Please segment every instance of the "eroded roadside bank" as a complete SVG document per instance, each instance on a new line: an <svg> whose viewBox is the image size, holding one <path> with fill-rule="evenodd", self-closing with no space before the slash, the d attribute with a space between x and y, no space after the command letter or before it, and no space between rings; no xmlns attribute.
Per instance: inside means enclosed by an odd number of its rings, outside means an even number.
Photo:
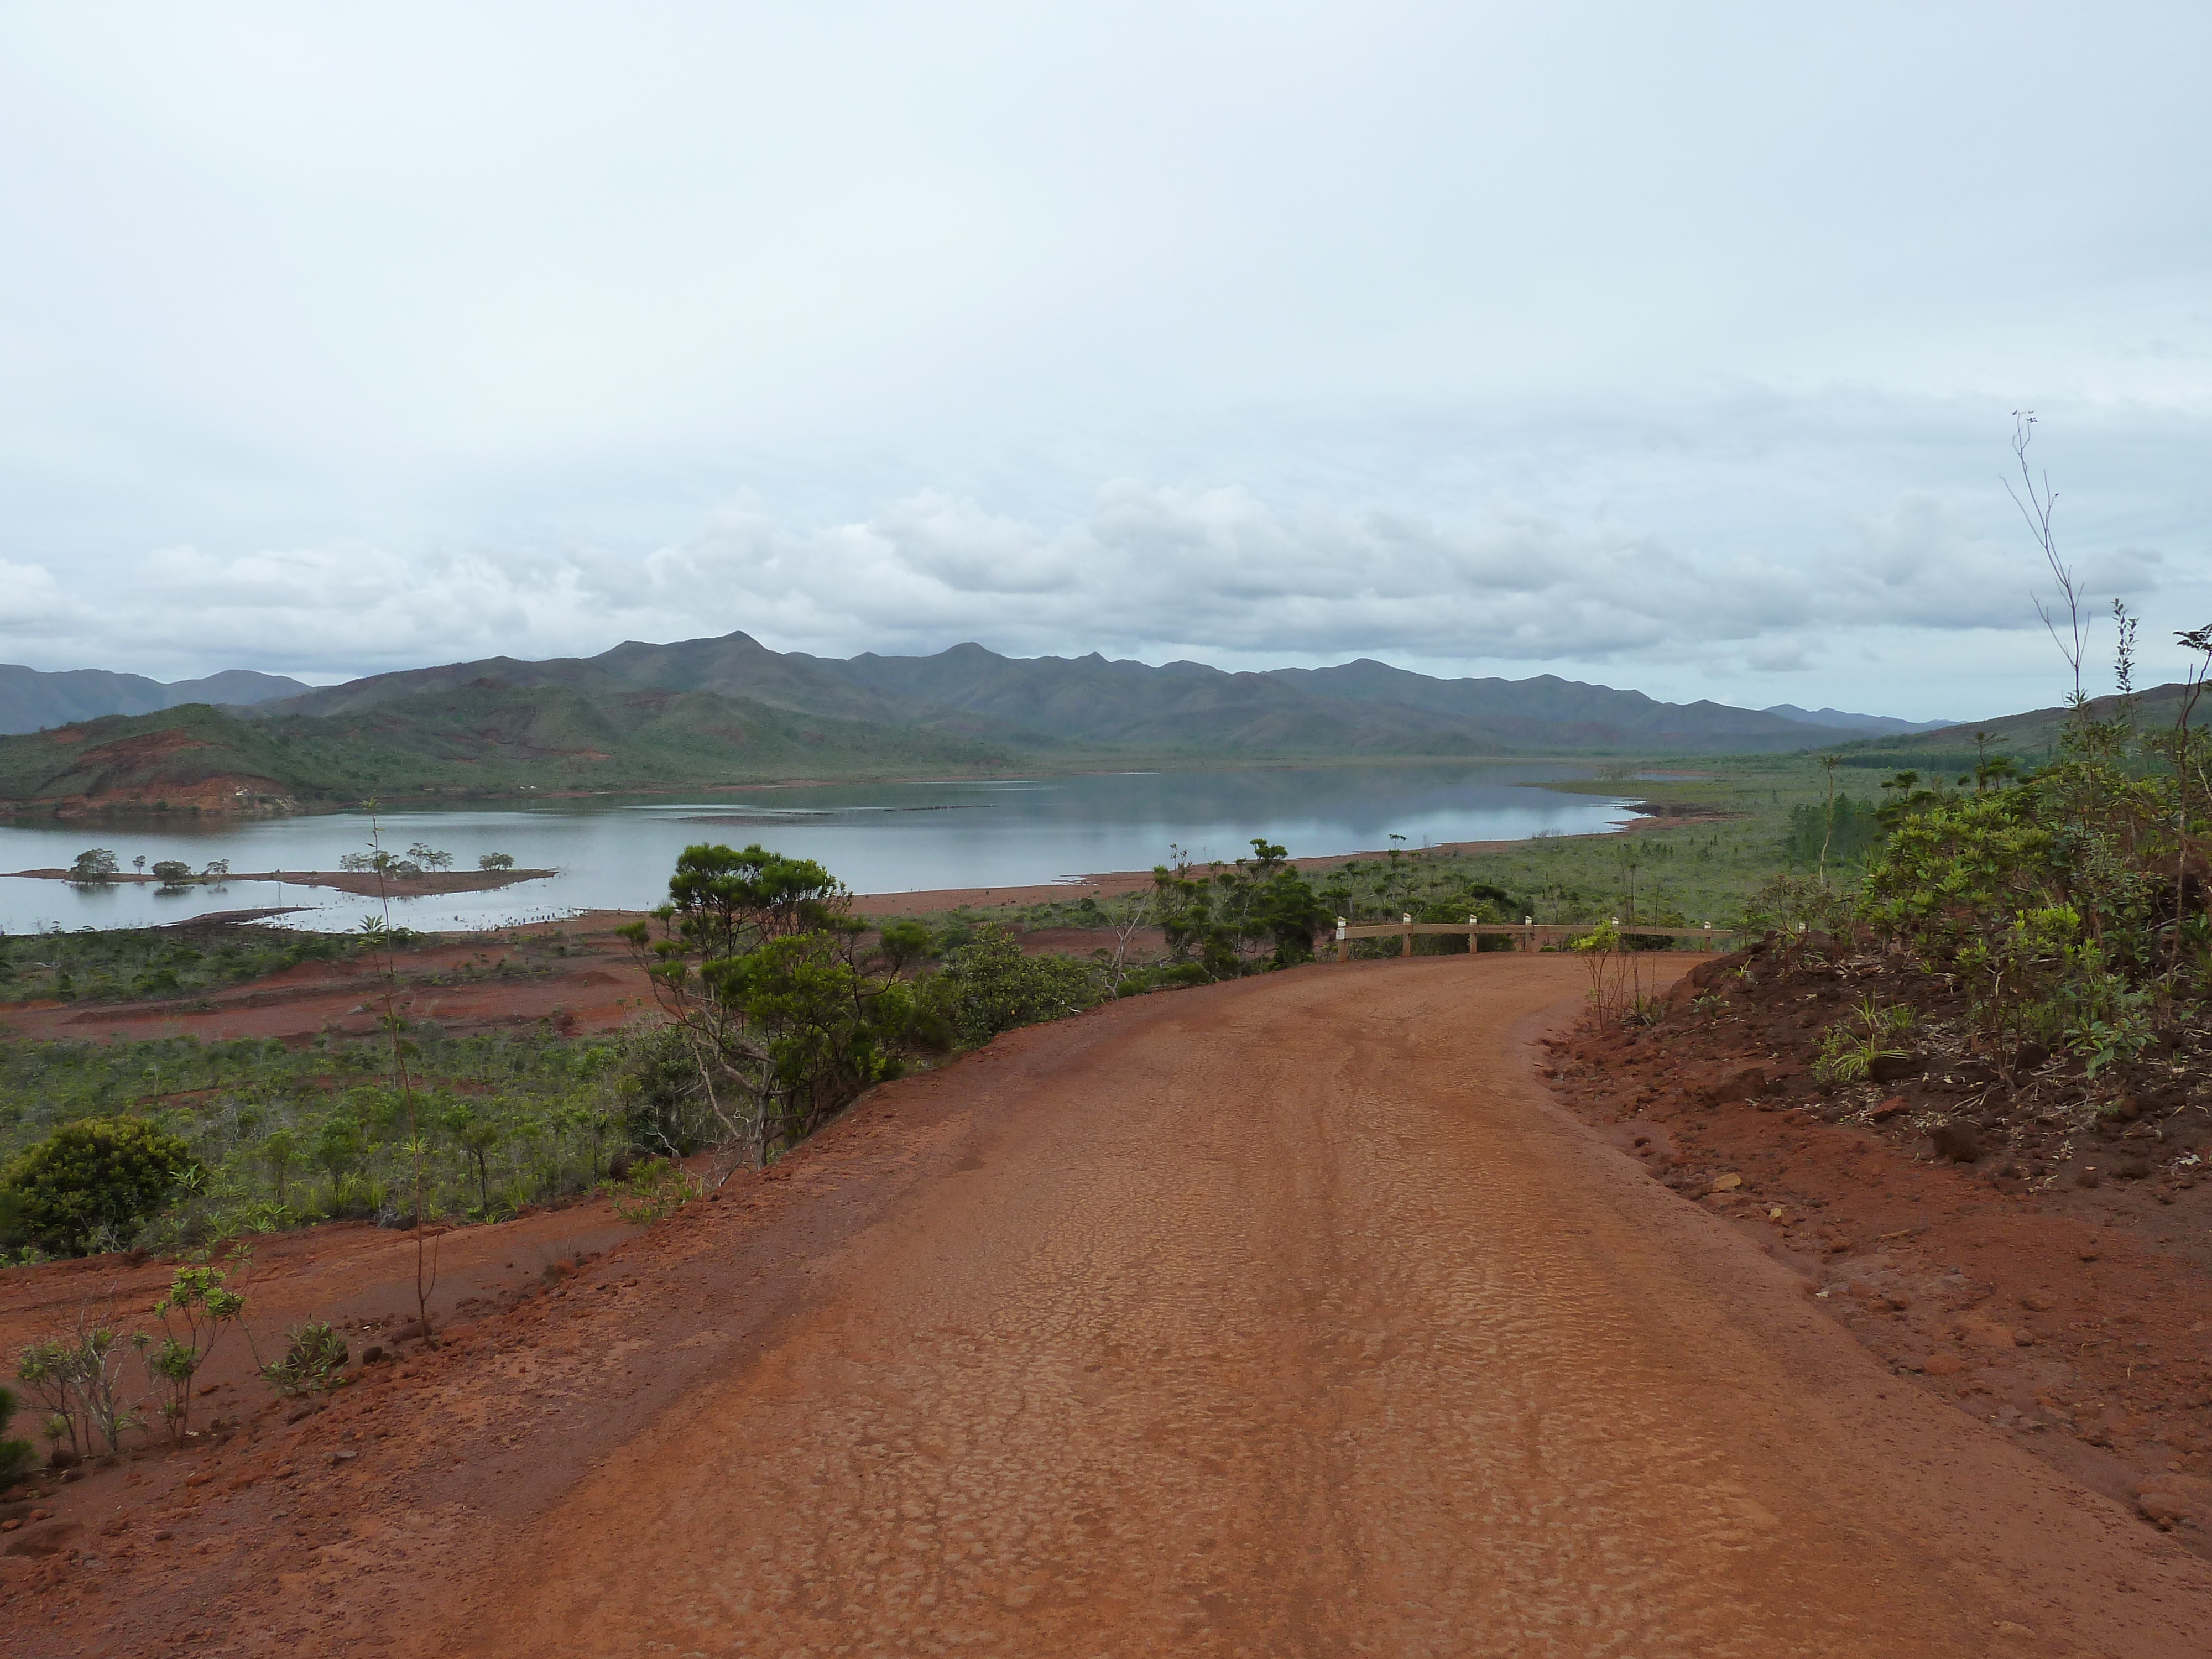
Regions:
<svg viewBox="0 0 2212 1659"><path fill-rule="evenodd" d="M2017 1073L1949 1032L1939 1002L1885 1079L1825 1086L1814 1076L1820 1038L1864 999L1903 1000L1901 960L1844 951L1792 963L1771 946L1702 963L1674 985L1652 1024L1587 1028L1549 1040L1542 1073L1564 1103L1686 1200L1725 1218L1806 1279L1808 1295L1893 1370L2205 1555L2212 1547L2212 1186L2197 1176L2212 1128L2203 1070L2186 1055L2162 1055L2147 1079L2094 1084L2062 1057L2043 1056L2033 1073Z"/></svg>

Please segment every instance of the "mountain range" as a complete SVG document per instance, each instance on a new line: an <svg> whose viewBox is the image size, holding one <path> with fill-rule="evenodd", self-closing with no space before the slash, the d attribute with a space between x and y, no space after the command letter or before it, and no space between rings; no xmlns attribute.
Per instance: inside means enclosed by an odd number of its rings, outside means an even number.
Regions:
<svg viewBox="0 0 2212 1659"><path fill-rule="evenodd" d="M20 725L25 709L59 708L63 680L78 713L0 742L0 804L18 811L138 807L278 811L320 803L538 790L602 791L809 778L1000 772L1035 767L1407 757L1653 755L1784 750L1922 729L1883 717L1662 702L1639 693L1561 679L1434 678L1364 659L1328 668L1229 672L1200 664L1005 657L971 642L930 656L834 659L774 652L742 633L663 645L627 642L597 656L532 661L502 657L374 676L324 689L239 671L199 683L204 701L175 704L172 687L131 676L0 674L0 721ZM110 696L163 702L93 714L104 680Z"/></svg>
<svg viewBox="0 0 2212 1659"><path fill-rule="evenodd" d="M230 670L202 678L164 684L139 675L98 670L41 672L21 665L0 664L0 734L27 732L106 715L147 714L188 703L246 706L296 695L311 689L299 680L246 670Z"/></svg>
<svg viewBox="0 0 2212 1659"><path fill-rule="evenodd" d="M1790 704L1770 706L1765 712L1802 723L1861 733L1866 736L1890 736L1946 730L1960 723L1948 720L1914 722L1892 717L1848 713L1832 708L1809 711Z"/></svg>

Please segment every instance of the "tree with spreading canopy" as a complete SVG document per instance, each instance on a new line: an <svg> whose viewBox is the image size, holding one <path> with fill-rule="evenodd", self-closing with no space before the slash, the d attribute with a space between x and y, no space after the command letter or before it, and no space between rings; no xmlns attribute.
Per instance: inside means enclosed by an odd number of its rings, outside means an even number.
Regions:
<svg viewBox="0 0 2212 1659"><path fill-rule="evenodd" d="M801 1139L867 1086L901 1071L904 1056L918 1047L948 1045L951 1032L935 999L918 992L914 981L928 952L928 933L916 922L891 922L870 942L866 926L849 915L850 894L823 866L751 845L741 850L701 843L684 849L670 882L670 899L653 917L622 931L646 962L657 1000L690 1053L704 1099L726 1143L745 1146L759 1164Z"/></svg>

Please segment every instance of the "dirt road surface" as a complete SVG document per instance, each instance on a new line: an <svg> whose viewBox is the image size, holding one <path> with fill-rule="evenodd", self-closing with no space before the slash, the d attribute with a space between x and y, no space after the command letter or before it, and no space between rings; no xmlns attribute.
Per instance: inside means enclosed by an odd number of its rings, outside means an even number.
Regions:
<svg viewBox="0 0 2212 1659"><path fill-rule="evenodd" d="M1577 989L1575 963L1497 956L1323 969L1132 1006L1005 1083L943 1177L851 1239L758 1359L687 1397L520 1534L497 1571L453 1598L419 1652L547 1655L927 1652L1469 1655L2192 1653L2212 1648L2212 1571L1896 1381L1810 1309L1798 1282L1551 1109L1520 1052L1532 1019Z"/></svg>
<svg viewBox="0 0 2212 1659"><path fill-rule="evenodd" d="M543 1297L277 1440L239 1449L204 1490L243 1493L149 1515L182 1556L57 1626L26 1618L16 1651L554 1656L840 1654L1491 1656L2201 1655L2212 1650L2212 1566L1883 1369L1749 1239L1668 1191L1560 1111L1534 1079L1529 1040L1571 1015L1581 976L1571 960L1502 954L1316 968L1121 1005L1009 1036L944 1071L879 1091L771 1177L734 1186Z"/></svg>

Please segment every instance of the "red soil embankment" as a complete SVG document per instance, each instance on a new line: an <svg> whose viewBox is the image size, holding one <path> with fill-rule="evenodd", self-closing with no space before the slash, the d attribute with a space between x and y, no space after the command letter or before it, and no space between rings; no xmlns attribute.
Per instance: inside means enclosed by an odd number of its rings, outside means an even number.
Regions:
<svg viewBox="0 0 2212 1659"><path fill-rule="evenodd" d="M1988 1154L1963 1164L1940 1154L1928 1125L1962 1118L1967 1087L1938 1063L1905 1080L1838 1093L1818 1087L1808 1073L1818 1036L1867 990L1849 980L1739 979L1736 956L1701 963L1653 1028L1583 1030L1558 1042L1544 1073L1571 1109L1683 1199L1717 1215L1805 1279L1819 1305L1901 1380L1950 1404L2029 1453L2212 1556L2212 1183L2197 1181L2180 1111L2160 1126L2107 1121L2084 1155L2054 1165L2036 1156L2058 1151L2048 1114L2023 1121L2010 1138L1982 1127ZM2133 1176L2081 1184L2059 1176L2086 1161ZM2166 1167L2136 1154L2163 1146ZM1854 1110L1853 1093L1881 1103Z"/></svg>

